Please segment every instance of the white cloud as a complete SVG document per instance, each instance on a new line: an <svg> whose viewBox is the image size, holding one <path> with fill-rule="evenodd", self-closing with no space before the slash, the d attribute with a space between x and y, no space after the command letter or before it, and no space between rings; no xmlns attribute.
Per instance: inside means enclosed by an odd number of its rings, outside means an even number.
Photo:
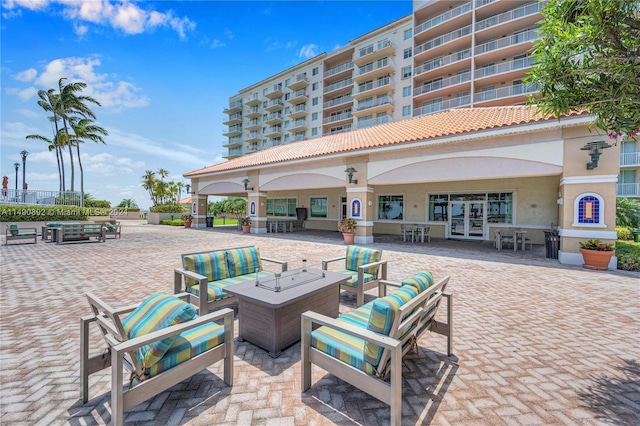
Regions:
<svg viewBox="0 0 640 426"><path fill-rule="evenodd" d="M317 52L318 46L314 44L303 45L299 52L298 57L306 59L311 58L317 55Z"/></svg>
<svg viewBox="0 0 640 426"><path fill-rule="evenodd" d="M272 41L271 38L267 38L264 42L267 46L265 50L268 52L281 49L289 49L293 48L297 45L297 41L289 41L284 43L276 41Z"/></svg>
<svg viewBox="0 0 640 426"><path fill-rule="evenodd" d="M223 42L217 39L215 39L211 42L210 47L213 49L220 47L223 47L227 45Z"/></svg>
<svg viewBox="0 0 640 426"><path fill-rule="evenodd" d="M89 27L85 25L77 24L79 23L74 23L74 33L80 37L81 38L85 36L89 30Z"/></svg>
<svg viewBox="0 0 640 426"><path fill-rule="evenodd" d="M23 89L13 88L9 88L6 90L8 94L16 95L18 97L23 101L27 101L33 97L37 95L37 89L33 87L28 87L30 88Z"/></svg>
<svg viewBox="0 0 640 426"><path fill-rule="evenodd" d="M231 30L226 30L225 29L224 34L229 40L233 40L235 36Z"/></svg>
<svg viewBox="0 0 640 426"><path fill-rule="evenodd" d="M34 68L30 68L17 74L13 76L16 80L24 82L29 82L34 80L37 74L37 70Z"/></svg>
<svg viewBox="0 0 640 426"><path fill-rule="evenodd" d="M27 109L21 108L15 110L15 112L25 117L30 118L34 118L41 117L42 113Z"/></svg>
<svg viewBox="0 0 640 426"><path fill-rule="evenodd" d="M25 8L31 10L41 10L45 8L50 4L49 0L4 0L2 7L10 10L16 8Z"/></svg>

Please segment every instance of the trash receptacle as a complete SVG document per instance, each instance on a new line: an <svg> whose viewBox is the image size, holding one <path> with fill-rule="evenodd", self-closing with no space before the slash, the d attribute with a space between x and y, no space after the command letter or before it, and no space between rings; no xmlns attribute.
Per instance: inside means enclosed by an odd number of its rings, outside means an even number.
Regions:
<svg viewBox="0 0 640 426"><path fill-rule="evenodd" d="M640 243L640 228L634 228L636 229L632 229L633 236L634 242L639 243Z"/></svg>
<svg viewBox="0 0 640 426"><path fill-rule="evenodd" d="M206 217L206 226L207 228L212 227L213 227L213 217Z"/></svg>
<svg viewBox="0 0 640 426"><path fill-rule="evenodd" d="M548 232L550 231L545 231L545 240L546 258L551 259L558 259L558 255L560 239L558 233L554 231Z"/></svg>

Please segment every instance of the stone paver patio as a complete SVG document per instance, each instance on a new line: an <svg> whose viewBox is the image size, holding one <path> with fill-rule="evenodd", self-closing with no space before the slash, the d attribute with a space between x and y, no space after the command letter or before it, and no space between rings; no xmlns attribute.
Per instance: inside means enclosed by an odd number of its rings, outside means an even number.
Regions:
<svg viewBox="0 0 640 426"><path fill-rule="evenodd" d="M545 260L542 246L531 252L495 251L486 243L451 243L412 244L382 237L373 246L384 249L383 258L389 261L389 279L399 280L422 268L433 271L436 276L451 275L449 290L454 293L454 357L445 356L446 339L428 334L419 341L420 352L406 356L403 367L403 424L465 425L534 424L638 424L640 417L640 274L619 271L593 272ZM122 240L56 246L48 243L2 246L0 309L0 424L104 424L110 422L110 369L92 376L89 403L79 401L79 317L91 313L84 292L91 291L117 306L138 302L155 291L172 291L174 267L180 266L180 253L256 244L263 256L288 260L293 268L307 258L309 266L320 267L320 260L344 254L341 235L301 232L293 234L243 235L234 230L195 230L124 222ZM389 420L389 407L315 366L312 388L303 395L300 391L300 344L290 347L276 360L253 344L236 342L235 385L228 388L219 377L223 369L219 363L125 413L125 422L145 424L254 425L386 424ZM341 311L354 309L355 297L345 292L341 298ZM92 334L94 351L105 348L97 329Z"/></svg>

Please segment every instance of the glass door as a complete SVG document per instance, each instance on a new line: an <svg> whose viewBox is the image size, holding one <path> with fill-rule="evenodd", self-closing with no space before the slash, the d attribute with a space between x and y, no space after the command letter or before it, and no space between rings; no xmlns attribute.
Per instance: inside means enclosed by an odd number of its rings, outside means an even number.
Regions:
<svg viewBox="0 0 640 426"><path fill-rule="evenodd" d="M449 209L451 213L449 224L449 237L456 239L484 239L484 231L486 227L485 218L486 202L482 201L451 201L449 205Z"/></svg>

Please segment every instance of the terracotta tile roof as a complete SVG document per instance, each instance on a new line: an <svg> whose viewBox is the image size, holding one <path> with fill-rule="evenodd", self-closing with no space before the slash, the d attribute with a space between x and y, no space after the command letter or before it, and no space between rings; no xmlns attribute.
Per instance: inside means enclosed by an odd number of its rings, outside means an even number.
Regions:
<svg viewBox="0 0 640 426"><path fill-rule="evenodd" d="M499 107L450 109L442 112L406 120L375 126L274 147L186 173L184 177L192 177L202 174L238 169L326 155L417 141L509 126L556 119L548 116L536 115L536 109L528 106L501 106ZM575 113L574 115L581 115L587 113Z"/></svg>

